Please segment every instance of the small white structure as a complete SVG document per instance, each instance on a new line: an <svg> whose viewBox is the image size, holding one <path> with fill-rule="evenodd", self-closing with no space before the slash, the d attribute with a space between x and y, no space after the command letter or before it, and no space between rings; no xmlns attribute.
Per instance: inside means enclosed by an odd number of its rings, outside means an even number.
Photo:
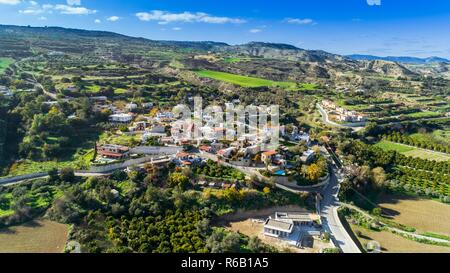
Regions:
<svg viewBox="0 0 450 273"><path fill-rule="evenodd" d="M153 108L154 104L152 102L148 102L146 103L142 103L142 107L145 109L149 109Z"/></svg>
<svg viewBox="0 0 450 273"><path fill-rule="evenodd" d="M130 103L125 106L125 107L127 111L132 111L136 109L137 109L138 105L137 107L137 104L133 103Z"/></svg>

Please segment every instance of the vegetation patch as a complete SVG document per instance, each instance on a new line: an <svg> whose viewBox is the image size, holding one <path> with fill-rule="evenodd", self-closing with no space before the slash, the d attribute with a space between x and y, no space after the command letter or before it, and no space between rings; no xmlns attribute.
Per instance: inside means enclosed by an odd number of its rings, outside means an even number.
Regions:
<svg viewBox="0 0 450 273"><path fill-rule="evenodd" d="M0 57L0 74L3 74L8 67L13 63L14 63L14 59L10 58L6 58Z"/></svg>

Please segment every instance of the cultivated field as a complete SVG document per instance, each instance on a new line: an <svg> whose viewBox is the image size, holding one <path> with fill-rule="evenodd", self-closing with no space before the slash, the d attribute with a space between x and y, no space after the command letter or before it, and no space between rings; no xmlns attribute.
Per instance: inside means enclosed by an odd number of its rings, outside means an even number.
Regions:
<svg viewBox="0 0 450 273"><path fill-rule="evenodd" d="M407 226L416 228L420 232L431 232L450 236L450 205L431 200L423 199L402 195L393 195L383 194L378 198L378 203L392 218L396 222Z"/></svg>
<svg viewBox="0 0 450 273"><path fill-rule="evenodd" d="M317 87L313 84L300 84L298 87L297 84L293 82L282 82L269 80L260 78L252 77L245 76L222 72L217 71L205 70L195 72L201 77L205 77L238 85L245 87L279 87L289 89L314 89Z"/></svg>
<svg viewBox="0 0 450 273"><path fill-rule="evenodd" d="M354 225L350 225L352 229L356 234L360 232L358 238L363 246L367 246L367 243L371 241L377 241L381 246L381 251L388 253L450 253L450 247L446 247L430 245L420 243L410 240L404 238L398 235L393 234L387 231L378 232L372 231Z"/></svg>
<svg viewBox="0 0 450 273"><path fill-rule="evenodd" d="M46 220L38 220L19 226L11 227L7 229L0 229L0 253L61 253L64 249L68 234L68 229L67 225L61 224Z"/></svg>
<svg viewBox="0 0 450 273"><path fill-rule="evenodd" d="M433 151L419 148L389 141L383 140L376 144L376 146L384 150L393 150L408 156L425 159L430 160L442 161L446 161L450 160L450 155L443 153Z"/></svg>

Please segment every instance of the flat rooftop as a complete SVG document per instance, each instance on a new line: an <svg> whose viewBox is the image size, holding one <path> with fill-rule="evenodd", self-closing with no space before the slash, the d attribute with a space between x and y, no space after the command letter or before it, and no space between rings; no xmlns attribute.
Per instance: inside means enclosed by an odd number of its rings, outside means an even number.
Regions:
<svg viewBox="0 0 450 273"><path fill-rule="evenodd" d="M276 212L275 215L275 219L287 220L289 219L295 221L302 221L304 222L313 220L310 214L306 212Z"/></svg>
<svg viewBox="0 0 450 273"><path fill-rule="evenodd" d="M291 221L283 220L284 221L273 219L267 219L264 226L266 228L268 228L285 232L291 232L293 228L293 224Z"/></svg>

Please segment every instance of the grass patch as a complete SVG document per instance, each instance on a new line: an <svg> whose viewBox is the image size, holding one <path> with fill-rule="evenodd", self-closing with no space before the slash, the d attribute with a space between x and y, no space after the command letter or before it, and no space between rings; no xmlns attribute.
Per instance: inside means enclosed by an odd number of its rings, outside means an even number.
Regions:
<svg viewBox="0 0 450 273"><path fill-rule="evenodd" d="M421 111L423 112L419 112L407 114L405 116L416 118L428 118L437 117L441 116L441 114L436 112L430 111Z"/></svg>
<svg viewBox="0 0 450 273"><path fill-rule="evenodd" d="M415 150L415 148L413 147L408 146L396 143L389 141L383 140L379 142L375 145L375 146L387 151L393 150L398 152L401 153L409 152Z"/></svg>
<svg viewBox="0 0 450 273"><path fill-rule="evenodd" d="M196 74L201 77L211 78L217 80L226 82L238 85L244 87L256 88L257 87L278 87L285 88L291 90L313 90L318 87L314 84L299 84L292 82L282 82L253 77L239 75L228 73L216 71L206 70L196 71Z"/></svg>
<svg viewBox="0 0 450 273"><path fill-rule="evenodd" d="M241 58L233 57L228 57L230 58L226 58L225 57L224 62L229 63L237 63L242 61L242 59Z"/></svg>
<svg viewBox="0 0 450 273"><path fill-rule="evenodd" d="M14 59L10 58L6 58L0 57L0 74L3 74L8 67L13 63L14 63Z"/></svg>
<svg viewBox="0 0 450 273"><path fill-rule="evenodd" d="M450 156L443 153L433 151L414 147L385 140L381 141L374 145L386 151L396 151L406 156L438 161L446 161L450 160Z"/></svg>

